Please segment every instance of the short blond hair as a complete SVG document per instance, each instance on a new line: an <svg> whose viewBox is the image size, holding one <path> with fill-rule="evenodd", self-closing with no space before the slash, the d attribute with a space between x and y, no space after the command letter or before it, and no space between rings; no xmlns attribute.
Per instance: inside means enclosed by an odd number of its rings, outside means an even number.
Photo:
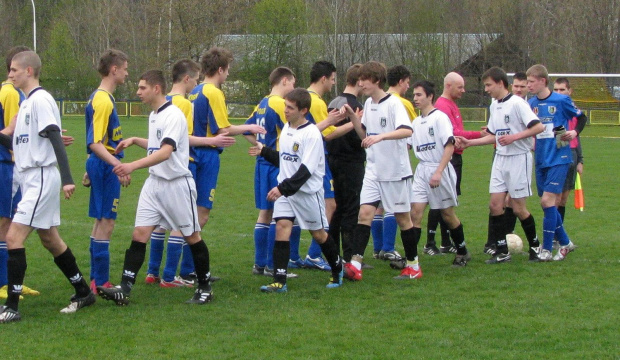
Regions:
<svg viewBox="0 0 620 360"><path fill-rule="evenodd" d="M526 75L527 77L532 76L541 79L545 79L548 86L549 82L549 76L547 68L544 65L538 64L532 66L527 70Z"/></svg>

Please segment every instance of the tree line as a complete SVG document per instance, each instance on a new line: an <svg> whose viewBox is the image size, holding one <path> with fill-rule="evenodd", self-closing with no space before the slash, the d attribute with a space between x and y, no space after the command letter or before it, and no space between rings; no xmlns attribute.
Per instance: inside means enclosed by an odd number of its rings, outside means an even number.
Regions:
<svg viewBox="0 0 620 360"><path fill-rule="evenodd" d="M288 66L297 73L299 86L308 86L310 65L316 60L325 59L335 63L340 75L353 63L379 60L390 66L402 63L411 70L415 79L424 78L438 82L462 60L498 37L503 36L532 59L545 65L553 72L600 73L620 73L620 0L563 1L543 0L499 0L493 1L465 0L252 0L36 0L37 49L43 60L42 82L57 98L86 99L98 82L96 64L101 53L109 47L121 49L130 56L130 79L135 81L141 72L154 68L168 70L174 61L187 57L198 60L202 52L213 46L229 46L238 51L225 92L230 102L256 103L269 89L268 74L276 66ZM0 50L4 53L14 45L33 46L32 9L31 0L0 0ZM118 99L135 98L132 81L117 91ZM344 75L339 77L338 89L343 89Z"/></svg>

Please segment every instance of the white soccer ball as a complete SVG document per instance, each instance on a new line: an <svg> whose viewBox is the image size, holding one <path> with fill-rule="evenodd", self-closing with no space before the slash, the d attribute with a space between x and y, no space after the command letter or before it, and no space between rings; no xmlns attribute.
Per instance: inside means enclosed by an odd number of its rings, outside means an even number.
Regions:
<svg viewBox="0 0 620 360"><path fill-rule="evenodd" d="M515 254L522 252L523 248L523 242L521 238L518 235L514 234L507 234L506 237L507 245L510 253Z"/></svg>

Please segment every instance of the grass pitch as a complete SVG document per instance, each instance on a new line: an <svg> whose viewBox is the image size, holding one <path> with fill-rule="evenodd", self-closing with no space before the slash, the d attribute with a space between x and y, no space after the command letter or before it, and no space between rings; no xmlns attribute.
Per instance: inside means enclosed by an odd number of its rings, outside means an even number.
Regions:
<svg viewBox="0 0 620 360"><path fill-rule="evenodd" d="M514 257L511 263L494 266L485 265L482 250L486 237L488 209L488 184L492 154L491 147L467 149L464 156L463 194L457 213L463 223L468 246L474 257L465 269L451 269L452 256L419 256L424 278L411 282L391 280L397 273L381 260L367 260L376 269L365 271L363 281L332 290L325 289L330 273L300 269L301 278L290 280L288 294L263 294L257 289L271 279L250 274L253 261L253 229L257 214L253 201L253 158L245 154L248 146L244 138L223 153L215 207L202 235L210 247L212 272L224 279L214 284L214 302L205 306L190 306L182 303L191 297L191 289L164 289L143 284L147 264L140 271L130 307L120 307L100 299L95 305L71 315L58 313L68 302L72 289L33 234L27 243L28 268L25 283L43 294L21 301L22 322L1 326L2 358L153 359L190 358L234 359L239 358L319 359L474 358L616 358L620 357L618 314L620 234L617 220L619 190L617 185L620 127L588 127L584 133L585 174L582 178L586 204L584 213L568 207L565 225L570 237L580 247L563 262L529 265L526 255ZM79 185L73 199L62 202L62 224L59 232L72 249L85 276L89 273L88 246L92 220L87 217L89 191ZM122 190L117 223L111 244L111 281L119 282L125 249L129 246L139 192L148 171L142 170L132 174L132 186ZM85 151L83 118L66 118L63 124L77 140L68 150L76 183L84 172ZM147 124L143 117L123 120L124 137L145 136ZM527 203L536 220L538 233L542 238L542 212L535 196ZM126 151L126 161L144 156L144 150L134 147ZM300 250L304 256L311 238L304 231ZM525 236L517 223L517 235ZM403 251L398 239L397 250Z"/></svg>

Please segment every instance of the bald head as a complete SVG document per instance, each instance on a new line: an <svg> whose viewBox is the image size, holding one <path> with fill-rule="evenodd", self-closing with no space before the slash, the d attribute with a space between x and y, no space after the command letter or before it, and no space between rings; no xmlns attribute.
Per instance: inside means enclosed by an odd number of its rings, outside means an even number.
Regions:
<svg viewBox="0 0 620 360"><path fill-rule="evenodd" d="M464 80L462 76L455 72L450 72L445 76L444 81L444 88L442 96L455 101L461 98L463 93L465 92L464 84Z"/></svg>
<svg viewBox="0 0 620 360"><path fill-rule="evenodd" d="M18 53L13 57L12 62L12 67L16 65L23 69L28 68L28 67L32 68L32 76L36 79L38 79L42 64L39 56L33 51L25 51Z"/></svg>

